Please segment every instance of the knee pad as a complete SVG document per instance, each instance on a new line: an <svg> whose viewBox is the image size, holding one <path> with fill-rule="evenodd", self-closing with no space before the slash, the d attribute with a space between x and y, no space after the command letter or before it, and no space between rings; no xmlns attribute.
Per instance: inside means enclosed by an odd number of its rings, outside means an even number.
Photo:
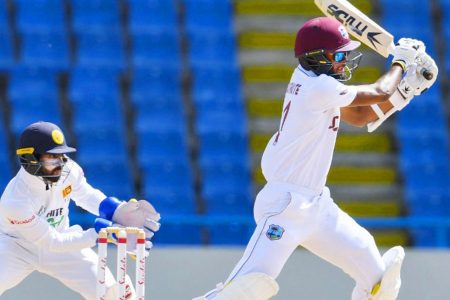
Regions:
<svg viewBox="0 0 450 300"><path fill-rule="evenodd" d="M136 300L136 293L134 287L130 278L127 273L125 280L125 288L126 286L125 293L125 298L123 299L130 300ZM106 292L106 295L105 299L108 300L115 300L119 299L118 290L118 284L117 282L109 288Z"/></svg>
<svg viewBox="0 0 450 300"><path fill-rule="evenodd" d="M401 284L401 269L405 254L404 250L401 246L397 246L388 250L382 257L386 267L386 269L380 282L374 286L368 300L393 300L397 299Z"/></svg>
<svg viewBox="0 0 450 300"><path fill-rule="evenodd" d="M224 286L219 284L216 289L209 292L203 297L196 298L193 300L212 300L210 299L219 300L267 300L274 296L278 293L279 287L276 281L271 277L263 273L249 273L235 279Z"/></svg>

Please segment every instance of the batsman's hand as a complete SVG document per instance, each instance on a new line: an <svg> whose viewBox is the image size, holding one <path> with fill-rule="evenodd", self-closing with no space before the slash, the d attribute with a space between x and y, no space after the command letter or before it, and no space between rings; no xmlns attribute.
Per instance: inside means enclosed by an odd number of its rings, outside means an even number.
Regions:
<svg viewBox="0 0 450 300"><path fill-rule="evenodd" d="M405 38L401 38L396 45L393 52L393 57L392 64L398 64L402 66L405 73L411 65L415 62L416 58L419 53L424 53L426 48L423 42L415 39Z"/></svg>
<svg viewBox="0 0 450 300"><path fill-rule="evenodd" d="M146 200L141 200L131 199L130 201L124 202L117 207L112 218L113 222L120 224L124 226L135 227L144 229L146 237L151 238L154 234L154 232L158 231L160 227L160 223L158 222L160 219L160 215L150 203Z"/></svg>
<svg viewBox="0 0 450 300"><path fill-rule="evenodd" d="M417 56L414 63L409 67L406 74L399 84L399 89L403 96L407 97L408 96L413 95L417 96L420 95L430 88L433 85L437 78L438 72L438 68L434 60L425 52L420 52ZM423 70L428 70L433 74L433 78L430 80L425 79L422 74Z"/></svg>

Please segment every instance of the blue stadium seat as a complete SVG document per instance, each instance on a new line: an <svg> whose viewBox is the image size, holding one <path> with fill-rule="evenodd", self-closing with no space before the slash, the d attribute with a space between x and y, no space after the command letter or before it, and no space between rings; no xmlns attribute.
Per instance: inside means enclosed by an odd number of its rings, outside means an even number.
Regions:
<svg viewBox="0 0 450 300"><path fill-rule="evenodd" d="M417 229L412 229L411 228L410 233L412 240L412 244L413 244L415 248L434 248L436 247L437 239L436 231L434 229L426 228L415 228Z"/></svg>
<svg viewBox="0 0 450 300"><path fill-rule="evenodd" d="M104 161L108 161L126 164L128 161L127 140L123 131L119 129L111 129L107 127L94 127L90 130L82 131L76 133L77 145L77 159L84 163L89 164L96 163Z"/></svg>
<svg viewBox="0 0 450 300"><path fill-rule="evenodd" d="M34 98L27 101L18 101L10 103L11 107L11 129L14 134L18 137L25 127L32 123L39 121L45 121L54 123L60 125L61 129L65 127L60 124L64 123L62 122L61 111L57 99L47 98Z"/></svg>
<svg viewBox="0 0 450 300"><path fill-rule="evenodd" d="M410 195L414 193L433 193L446 195L450 194L450 171L448 166L436 165L426 165L412 173L405 176L405 189L407 194Z"/></svg>
<svg viewBox="0 0 450 300"><path fill-rule="evenodd" d="M88 101L88 97L93 95L103 97L106 99L109 97L114 98L118 98L120 93L119 87L120 87L119 75L116 69L105 68L76 67L71 72L71 76L69 82L69 99L73 102L79 102Z"/></svg>
<svg viewBox="0 0 450 300"><path fill-rule="evenodd" d="M92 97L86 98L86 102L81 102L74 105L73 114L73 125L74 131L78 133L90 131L97 129L104 129L115 130L119 132L123 131L125 125L123 110L117 97L111 97L107 98L94 96Z"/></svg>
<svg viewBox="0 0 450 300"><path fill-rule="evenodd" d="M0 42L2 46L0 48L0 71L5 71L9 70L13 66L14 60L13 51L12 36L8 30L7 31L7 27L0 27Z"/></svg>
<svg viewBox="0 0 450 300"><path fill-rule="evenodd" d="M209 244L216 245L247 245L252 235L254 230L254 226L243 225L238 223L232 223L224 225L209 225Z"/></svg>
<svg viewBox="0 0 450 300"><path fill-rule="evenodd" d="M11 108L11 128L14 134L18 135L25 127L34 122L42 120L56 123L61 125L62 121L59 100L57 73L47 69L39 69L23 67L17 67L12 70L8 90L8 97Z"/></svg>
<svg viewBox="0 0 450 300"><path fill-rule="evenodd" d="M80 32L77 36L77 64L81 67L85 66L88 67L102 67L113 68L119 70L123 70L126 65L124 45L120 31L96 32Z"/></svg>
<svg viewBox="0 0 450 300"><path fill-rule="evenodd" d="M149 200L154 206L161 215L181 214L185 215L194 214L196 211L196 206L194 192L192 185L184 185L180 187L173 186L171 187L147 187L144 194L144 198ZM147 175L152 177L152 174Z"/></svg>
<svg viewBox="0 0 450 300"><path fill-rule="evenodd" d="M7 92L8 98L10 102L31 102L34 98L42 99L49 98L55 102L58 97L58 78L55 72L47 69L37 68L32 68L21 66L13 68L10 73L9 87Z"/></svg>
<svg viewBox="0 0 450 300"><path fill-rule="evenodd" d="M131 32L143 32L157 30L169 30L178 27L177 16L177 0L128 0L129 8L129 28Z"/></svg>
<svg viewBox="0 0 450 300"><path fill-rule="evenodd" d="M240 70L235 66L224 67L202 66L196 66L192 71L193 78L191 95L195 102L201 101L201 99L212 99L215 97L240 99L243 103L242 96Z"/></svg>
<svg viewBox="0 0 450 300"><path fill-rule="evenodd" d="M135 103L146 102L150 102L155 98L159 99L163 98L167 101L173 100L178 102L181 97L181 72L179 67L175 66L165 66L163 67L137 67L133 70L130 91L131 101Z"/></svg>
<svg viewBox="0 0 450 300"><path fill-rule="evenodd" d="M188 159L187 132L169 131L165 132L157 131L146 131L144 132L137 132L138 137L137 154L138 161L141 167L144 167L149 164L166 160L173 162L178 162L187 165Z"/></svg>
<svg viewBox="0 0 450 300"><path fill-rule="evenodd" d="M182 107L179 102L174 102L155 101L144 105L140 105L140 108L146 107L146 110L139 109L136 113L134 124L135 131L142 132L148 131L153 132L157 131L164 132L186 132L186 126L185 115Z"/></svg>
<svg viewBox="0 0 450 300"><path fill-rule="evenodd" d="M163 67L168 66L177 67L181 65L180 56L180 43L178 33L173 30L167 30L163 31L155 31L140 33L132 33L132 51L131 58L133 66L158 66Z"/></svg>
<svg viewBox="0 0 450 300"><path fill-rule="evenodd" d="M7 1L2 0L4 1L0 1L0 28L1 28L5 29L9 27L9 14L7 2Z"/></svg>
<svg viewBox="0 0 450 300"><path fill-rule="evenodd" d="M152 241L155 245L200 245L202 242L202 227L197 225L188 225L180 223L176 224L165 224L163 218L161 221L161 228L155 235ZM179 217L186 217L186 215L183 215ZM177 216L173 215L171 216L175 218Z"/></svg>
<svg viewBox="0 0 450 300"><path fill-rule="evenodd" d="M64 1L58 0L41 0L37 1L27 0L15 0L16 16L16 22L19 32L45 32L64 31L65 23Z"/></svg>
<svg viewBox="0 0 450 300"><path fill-rule="evenodd" d="M108 196L114 196L122 200L127 200L134 197L135 195L133 176L131 172L131 168L129 163L110 161L105 159L96 163L92 163L84 164L82 160L79 160L88 182L94 187L99 189Z"/></svg>
<svg viewBox="0 0 450 300"><path fill-rule="evenodd" d="M412 102L410 107L405 108L403 112L397 116L397 130L416 130L429 128L430 129L436 130L439 128L445 128L446 125L444 112L441 104L437 105L433 105L429 103L431 105L412 105L416 103ZM412 122L412 120L420 120L420 122Z"/></svg>
<svg viewBox="0 0 450 300"><path fill-rule="evenodd" d="M75 31L79 33L83 32L102 31L116 31L120 29L119 4L120 1L102 0L71 0L73 16L73 27Z"/></svg>
<svg viewBox="0 0 450 300"><path fill-rule="evenodd" d="M2 193L7 184L12 177L11 168L11 160L9 156L9 147L7 138L7 134L5 129L4 122L2 115L2 109L0 109L0 124L2 128L0 130L0 165L2 165L2 172L0 172L0 193Z"/></svg>
<svg viewBox="0 0 450 300"><path fill-rule="evenodd" d="M206 98L195 99L194 102L195 107L197 116L201 116L206 114L219 112L226 113L230 113L235 114L239 116L245 116L246 112L245 113L244 103L240 101L242 99L231 98L233 97L222 96L218 95L218 97L210 99Z"/></svg>
<svg viewBox="0 0 450 300"><path fill-rule="evenodd" d="M185 27L188 32L196 31L231 31L233 24L233 14L232 1L228 0L183 0L185 9Z"/></svg>
<svg viewBox="0 0 450 300"><path fill-rule="evenodd" d="M21 44L21 48L20 63L24 65L51 69L56 71L67 70L69 66L69 56L68 37L65 32L54 32L52 33L48 32L46 33L22 33L21 36L22 43Z"/></svg>
<svg viewBox="0 0 450 300"><path fill-rule="evenodd" d="M190 165L188 161L174 161L169 160L165 161L154 161L141 166L145 174L143 181L145 194L149 195L154 192L158 191L162 189L167 190L174 189L176 190L192 192L192 177Z"/></svg>
<svg viewBox="0 0 450 300"><path fill-rule="evenodd" d="M242 114L238 114L230 112L220 112L216 111L209 114L205 114L197 116L196 123L196 129L199 134L202 134L208 132L226 132L243 133L241 134L247 133L247 124L246 117Z"/></svg>
<svg viewBox="0 0 450 300"><path fill-rule="evenodd" d="M219 67L224 66L228 66L231 64L237 64L236 45L234 33L228 32L200 32L194 31L188 35L188 40L189 48L188 55L189 63L193 66L202 66L213 65Z"/></svg>
<svg viewBox="0 0 450 300"><path fill-rule="evenodd" d="M244 132L220 131L218 132L212 131L199 134L199 156L200 164L205 166L211 163L227 162L234 162L244 166L249 166L246 162L248 159L248 145L247 136Z"/></svg>
<svg viewBox="0 0 450 300"><path fill-rule="evenodd" d="M450 216L450 199L448 195L442 194L439 190L431 191L421 191L420 190L416 191L406 192L406 197L409 214L415 216Z"/></svg>
<svg viewBox="0 0 450 300"><path fill-rule="evenodd" d="M248 163L242 164L231 161L212 160L201 165L202 177L202 195L205 201L206 207L207 214L251 214L253 202L250 173L250 168Z"/></svg>

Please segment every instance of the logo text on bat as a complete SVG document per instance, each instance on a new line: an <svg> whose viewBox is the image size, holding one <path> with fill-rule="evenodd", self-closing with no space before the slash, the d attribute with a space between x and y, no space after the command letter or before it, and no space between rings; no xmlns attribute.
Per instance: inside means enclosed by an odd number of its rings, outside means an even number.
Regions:
<svg viewBox="0 0 450 300"><path fill-rule="evenodd" d="M362 36L369 26L364 25L362 21L357 21L355 17L351 16L347 11L340 9L336 4L330 4L327 9L327 13L333 16L340 22L346 26L350 27L352 30L354 32L360 36ZM367 38L376 49L375 43L382 44L374 37L381 32L367 32Z"/></svg>

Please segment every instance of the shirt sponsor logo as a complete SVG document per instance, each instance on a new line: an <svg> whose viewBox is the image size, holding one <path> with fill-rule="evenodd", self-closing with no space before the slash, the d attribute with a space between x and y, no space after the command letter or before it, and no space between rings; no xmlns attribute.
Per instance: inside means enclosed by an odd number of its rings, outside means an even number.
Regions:
<svg viewBox="0 0 450 300"><path fill-rule="evenodd" d="M20 225L27 224L34 220L36 216L34 215L33 214L30 218L23 220L13 220L8 218L9 222L14 225Z"/></svg>
<svg viewBox="0 0 450 300"><path fill-rule="evenodd" d="M72 192L72 188L70 184L69 186L65 187L62 192L63 196L63 198L65 198Z"/></svg>
<svg viewBox="0 0 450 300"><path fill-rule="evenodd" d="M50 226L55 227L59 226L62 222L64 220L64 216L63 214L64 210L63 208L59 208L57 209L51 210L46 216L48 222Z"/></svg>
<svg viewBox="0 0 450 300"><path fill-rule="evenodd" d="M268 229L266 233L266 236L271 240L277 240L281 239L284 232L285 232L284 228L278 225L272 224L271 224Z"/></svg>

